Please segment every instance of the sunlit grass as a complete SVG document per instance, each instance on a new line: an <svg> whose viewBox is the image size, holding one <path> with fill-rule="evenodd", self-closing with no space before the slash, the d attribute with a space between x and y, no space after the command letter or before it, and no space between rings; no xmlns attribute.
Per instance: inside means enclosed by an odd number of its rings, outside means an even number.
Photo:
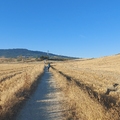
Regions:
<svg viewBox="0 0 120 120"><path fill-rule="evenodd" d="M41 62L40 64L0 64L0 115L1 119L7 119L3 117L9 117L13 115L15 111L13 109L16 104L18 104L25 99L25 97L29 95L30 91L32 88L33 83L35 83L40 75L43 73L44 66ZM7 115L9 116L6 116Z"/></svg>
<svg viewBox="0 0 120 120"><path fill-rule="evenodd" d="M64 92L67 97L67 106L69 106L71 110L72 108L76 109L72 111L75 115L74 116L72 112L70 115L74 118L75 116L84 120L84 119L91 120L95 119L104 120L110 119L117 120L119 117L120 113L118 112L120 109L119 103L120 103L120 75L120 55L116 55L116 56L105 57L101 58L86 60L81 60L73 61L75 60L70 61L54 63L53 66L53 72L56 77L56 78L63 89ZM115 87L114 89L114 84L119 84ZM109 94L106 94L108 90L110 90ZM57 77L56 73L57 74L59 75Z"/></svg>

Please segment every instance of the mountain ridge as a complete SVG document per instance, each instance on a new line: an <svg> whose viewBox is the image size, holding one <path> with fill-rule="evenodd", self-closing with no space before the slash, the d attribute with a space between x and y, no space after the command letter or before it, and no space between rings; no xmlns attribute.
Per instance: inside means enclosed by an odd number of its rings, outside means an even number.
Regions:
<svg viewBox="0 0 120 120"><path fill-rule="evenodd" d="M62 55L58 55L50 53L39 51L30 50L22 48L14 48L12 49L0 49L0 57L11 58L17 58L19 56L30 57L34 57L49 56L51 58L60 58L71 59L75 59L75 57L64 56Z"/></svg>

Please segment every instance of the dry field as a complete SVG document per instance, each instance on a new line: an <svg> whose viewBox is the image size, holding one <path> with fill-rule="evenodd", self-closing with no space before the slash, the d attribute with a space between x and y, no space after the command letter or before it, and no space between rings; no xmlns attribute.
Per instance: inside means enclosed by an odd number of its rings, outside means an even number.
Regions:
<svg viewBox="0 0 120 120"><path fill-rule="evenodd" d="M57 81L61 87L61 89L65 94L67 100L66 101L64 106L68 108L69 109L67 112L68 120L72 119L77 120L120 120L120 55L116 55L114 56L104 57L95 59L87 60L68 61L64 62L58 62L52 64L52 71L55 76Z"/></svg>
<svg viewBox="0 0 120 120"><path fill-rule="evenodd" d="M30 92L34 87L36 85L35 83L37 82L37 78L42 74L44 69L44 65L41 63L31 63L27 64L21 63L23 64L0 64L0 120L11 120L11 118L17 111L17 109L22 101L23 101L29 96Z"/></svg>

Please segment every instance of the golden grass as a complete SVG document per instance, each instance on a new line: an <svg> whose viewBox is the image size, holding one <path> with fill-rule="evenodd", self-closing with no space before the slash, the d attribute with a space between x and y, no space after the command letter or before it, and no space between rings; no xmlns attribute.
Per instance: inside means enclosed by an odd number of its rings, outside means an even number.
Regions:
<svg viewBox="0 0 120 120"><path fill-rule="evenodd" d="M63 102L62 100L62 106L65 111L66 109L65 114L65 116L66 120L80 120L78 119L85 120L98 120L98 116L99 118L99 120L104 120L105 113L103 107L96 103L94 103L94 101L90 99L88 95L87 94L83 94L85 93L77 87L73 81L72 82L68 82L66 78L59 73L54 70L51 70L53 73L61 89L64 94L65 99L64 100Z"/></svg>
<svg viewBox="0 0 120 120"><path fill-rule="evenodd" d="M73 102L68 102L68 105L72 107L73 106L74 106L76 110L75 110L77 118L73 118L75 119L80 118L83 120L98 120L96 119L103 120L116 120L120 118L120 111L119 113L120 108L120 80L120 55L115 55L117 56L112 56L94 59L88 60L83 60L71 61L54 63L53 66L54 70L57 71L56 74L61 74L58 78L62 85L66 89L67 93L65 92L68 97L67 101L71 100ZM114 89L113 85L116 83L119 84L115 89ZM107 95L106 93L108 89L112 90ZM62 79L61 76L62 74L66 79L67 80ZM66 81L68 82L66 84L65 80Z"/></svg>
<svg viewBox="0 0 120 120"><path fill-rule="evenodd" d="M41 62L40 64L0 64L0 116L1 120L4 119L10 119L10 118L14 113L16 109L14 111L14 106L20 103L27 97L30 92L31 88L37 80L39 76L43 73L44 66Z"/></svg>
<svg viewBox="0 0 120 120"><path fill-rule="evenodd" d="M120 55L115 56L107 57L97 59L82 61L78 61L57 63L55 67L57 70L61 71L67 75L70 76L75 79L79 80L81 82L90 86L96 91L101 93L105 93L107 89L107 88L111 87L114 83L116 83L120 84L120 80L119 82L120 76ZM120 92L119 90L115 92Z"/></svg>

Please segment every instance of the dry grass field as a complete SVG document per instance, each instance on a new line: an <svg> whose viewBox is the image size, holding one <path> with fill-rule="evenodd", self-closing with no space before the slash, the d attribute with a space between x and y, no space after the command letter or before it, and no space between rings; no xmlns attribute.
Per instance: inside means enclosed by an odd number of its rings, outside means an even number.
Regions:
<svg viewBox="0 0 120 120"><path fill-rule="evenodd" d="M42 74L44 69L44 65L42 63L36 64L38 63L34 63L24 64L25 63L19 64L14 64L10 63L12 64L0 64L0 120L9 120L13 116L17 109L15 108L20 106L17 106L29 96L30 92L34 87L38 77Z"/></svg>
<svg viewBox="0 0 120 120"><path fill-rule="evenodd" d="M114 56L104 57L95 59L83 60L76 60L54 63L52 65L52 71L55 76L57 81L61 87L61 88L65 94L67 100L66 101L64 107L68 107L69 111L67 111L68 119L69 120L71 119L78 120L120 120L120 55L116 55Z"/></svg>
<svg viewBox="0 0 120 120"><path fill-rule="evenodd" d="M52 72L58 85L63 93L64 99L64 101L61 101L63 108L64 111L65 109L65 118L68 120L120 120L120 55L116 55L114 56L105 57L94 59L84 59L67 61L59 62L55 62L51 63L51 67L50 72ZM37 62L25 63L17 63L19 62L11 63L6 63L2 62L0 65L0 120L11 120L11 117L16 113L22 102L23 101L30 95L32 89L35 88L37 81L38 77L43 73L44 69L44 65L42 62L36 63Z"/></svg>

